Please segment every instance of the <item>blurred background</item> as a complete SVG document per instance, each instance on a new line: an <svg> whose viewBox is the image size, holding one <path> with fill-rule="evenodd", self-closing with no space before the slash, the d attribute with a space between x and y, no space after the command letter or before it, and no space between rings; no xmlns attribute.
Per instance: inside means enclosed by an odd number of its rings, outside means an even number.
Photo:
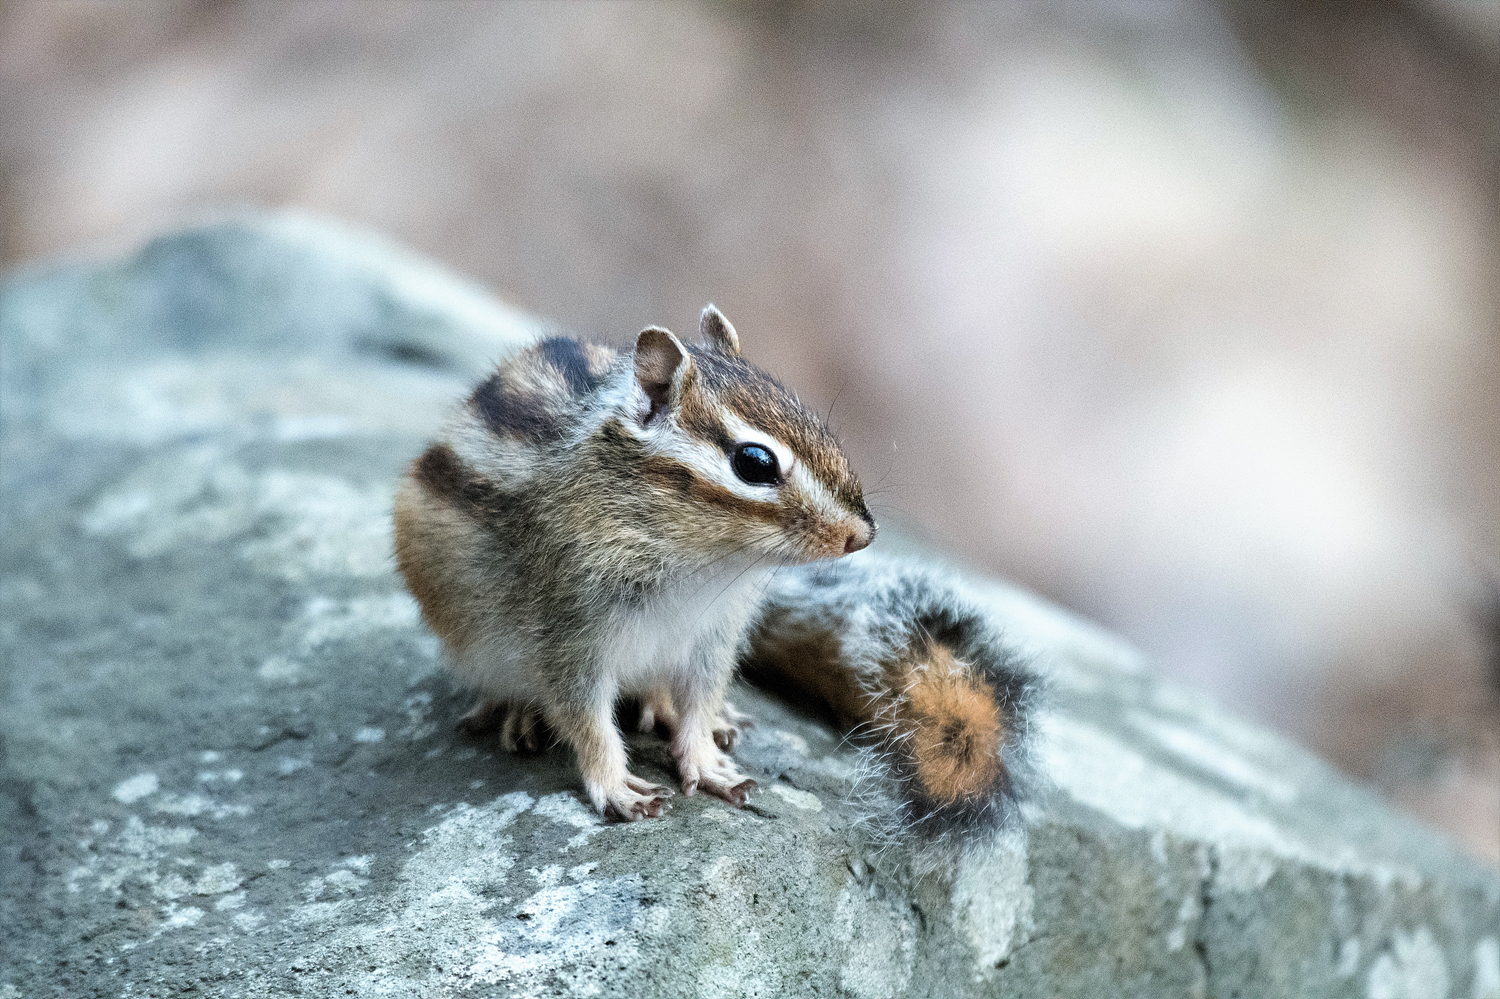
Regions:
<svg viewBox="0 0 1500 999"><path fill-rule="evenodd" d="M877 516L1124 632L1173 675L1295 738L1496 864L1500 853L1500 0L1061 0L958 6L819 0L749 3L252 2L8 0L0 6L0 260L7 268L43 258L111 253L224 206L292 207L324 213L412 245L570 331L622 342L651 322L691 332L702 304L715 300L740 328L748 354L827 410L874 494Z"/></svg>

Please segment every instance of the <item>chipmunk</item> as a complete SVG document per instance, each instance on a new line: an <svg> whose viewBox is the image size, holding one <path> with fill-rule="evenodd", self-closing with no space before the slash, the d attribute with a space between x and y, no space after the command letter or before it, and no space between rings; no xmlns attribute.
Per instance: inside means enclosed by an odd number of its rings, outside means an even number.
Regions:
<svg viewBox="0 0 1500 999"><path fill-rule="evenodd" d="M1006 824L1029 780L1030 722L1040 695L1040 683L1007 647L988 614L961 594L958 582L941 573L899 560L867 553L856 557L784 570L768 582L756 620L748 632L742 667L748 678L793 699L824 706L839 725L867 747L869 764L857 792L863 824L883 846L908 838L956 847L973 832Z"/></svg>
<svg viewBox="0 0 1500 999"><path fill-rule="evenodd" d="M686 345L663 327L645 328L630 354L567 338L545 339L504 362L476 388L401 481L394 506L397 564L430 627L444 641L451 670L481 694L468 719L478 726L501 716L510 742L534 740L537 715L576 752L588 797L602 814L625 822L660 814L669 790L631 774L614 716L617 698L635 695L665 709L684 795L700 789L740 806L752 784L714 740L724 721L724 690L765 577L774 567L842 556L868 546L877 531L857 478L826 426L777 381L741 358L738 333L712 304L701 313L700 344Z"/></svg>

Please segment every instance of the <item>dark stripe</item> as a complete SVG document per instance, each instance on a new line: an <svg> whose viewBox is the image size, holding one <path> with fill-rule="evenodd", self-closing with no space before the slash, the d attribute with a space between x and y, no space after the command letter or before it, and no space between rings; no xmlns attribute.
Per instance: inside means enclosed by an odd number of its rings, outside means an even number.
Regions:
<svg viewBox="0 0 1500 999"><path fill-rule="evenodd" d="M696 478L691 494L694 499L734 511L744 517L771 523L782 523L787 519L786 514L778 503L748 500L728 489L710 481Z"/></svg>
<svg viewBox="0 0 1500 999"><path fill-rule="evenodd" d="M602 423L597 434L599 440L605 447L626 459L625 467L638 463L644 454L644 448L639 440L627 432L617 417L612 417Z"/></svg>
<svg viewBox="0 0 1500 999"><path fill-rule="evenodd" d="M584 345L576 340L564 337L554 337L541 342L538 349L543 359L563 375L571 395L581 395L593 391L604 381L602 374L596 375L593 371Z"/></svg>
<svg viewBox="0 0 1500 999"><path fill-rule="evenodd" d="M653 456L643 460L641 468L643 477L650 483L684 495L689 494L698 480L696 474L688 467L674 460L658 456Z"/></svg>
<svg viewBox="0 0 1500 999"><path fill-rule="evenodd" d="M735 441L728 433L723 423L714 409L704 402L701 391L694 386L685 385L679 403L677 415L678 423L686 433L717 448L726 455L732 451Z"/></svg>
<svg viewBox="0 0 1500 999"><path fill-rule="evenodd" d="M747 518L778 524L786 520L787 513L777 502L748 500L730 490L704 478L686 464L662 455L646 455L640 441L627 433L617 419L611 419L600 425L599 441L623 459L620 464L628 468L637 469L641 478L649 484L699 503L706 503L732 510Z"/></svg>
<svg viewBox="0 0 1500 999"><path fill-rule="evenodd" d="M779 523L785 520L785 511L775 502L749 500L718 484L700 477L691 467L672 459L660 456L650 456L641 462L642 477L649 483L693 500L731 510L746 518L766 522Z"/></svg>
<svg viewBox="0 0 1500 999"><path fill-rule="evenodd" d="M510 497L496 484L479 476L462 461L449 445L440 443L433 445L416 460L415 471L417 480L434 496L470 513L494 515L503 512L510 504Z"/></svg>
<svg viewBox="0 0 1500 999"><path fill-rule="evenodd" d="M554 413L549 410L545 400L533 395L516 392L506 384L501 374L497 372L479 385L471 397L471 404L489 429L498 436L510 436L541 441L551 441L561 436L562 428Z"/></svg>

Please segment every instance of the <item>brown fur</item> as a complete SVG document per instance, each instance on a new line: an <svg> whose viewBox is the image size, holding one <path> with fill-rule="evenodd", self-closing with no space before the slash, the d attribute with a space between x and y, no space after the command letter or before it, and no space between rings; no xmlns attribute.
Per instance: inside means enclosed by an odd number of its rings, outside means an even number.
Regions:
<svg viewBox="0 0 1500 999"><path fill-rule="evenodd" d="M452 597L457 593L452 569L442 564L439 554L473 528L472 524L448 509L417 485L420 478L413 476L404 480L396 495L394 515L397 565L420 608L425 622L452 651L461 654L468 644L462 608Z"/></svg>
<svg viewBox="0 0 1500 999"><path fill-rule="evenodd" d="M905 696L894 707L894 723L910 740L910 751L926 798L945 806L989 793L1002 776L1002 752L1007 737L991 686L968 672L946 647L936 642L909 661L898 664L895 672L905 671Z"/></svg>
<svg viewBox="0 0 1500 999"><path fill-rule="evenodd" d="M872 720L871 699L854 671L848 668L838 636L829 630L798 628L781 619L773 619L757 632L755 643L745 664L746 671L759 682L806 709L827 709L841 728L849 729Z"/></svg>
<svg viewBox="0 0 1500 999"><path fill-rule="evenodd" d="M907 746L921 798L938 805L953 805L990 794L1004 776L1003 754L1008 735L991 685L975 675L941 642L924 643L881 665L878 679L863 673L848 663L837 635L828 630L791 630L778 635L774 624L758 634L750 671L788 696L829 708L842 728L857 729L865 726L890 727L890 740Z"/></svg>

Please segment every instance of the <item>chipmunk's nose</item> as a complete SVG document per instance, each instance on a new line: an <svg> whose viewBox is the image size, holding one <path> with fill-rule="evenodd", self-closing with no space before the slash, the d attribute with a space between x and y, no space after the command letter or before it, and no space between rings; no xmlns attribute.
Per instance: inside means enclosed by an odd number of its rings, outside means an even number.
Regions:
<svg viewBox="0 0 1500 999"><path fill-rule="evenodd" d="M847 534L843 553L848 554L868 547L872 541L876 532L875 524L862 522Z"/></svg>

